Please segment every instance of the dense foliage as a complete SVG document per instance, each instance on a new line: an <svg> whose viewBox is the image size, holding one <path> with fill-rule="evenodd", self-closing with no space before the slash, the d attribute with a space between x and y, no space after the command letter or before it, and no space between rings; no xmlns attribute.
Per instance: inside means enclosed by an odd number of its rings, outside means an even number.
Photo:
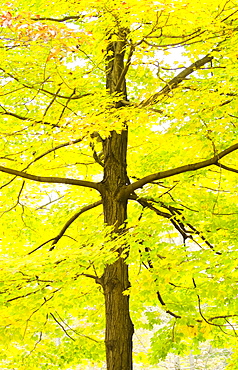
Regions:
<svg viewBox="0 0 238 370"><path fill-rule="evenodd" d="M0 311L1 369L62 369L85 368L90 360L98 369L104 361L104 297L100 278L107 266L122 258L129 267L130 287L122 294L130 296L130 315L136 329L142 328L154 332L147 354L136 353L134 361L155 364L170 352L188 353L201 342L209 340L214 347L234 349L229 369L237 369L237 278L237 237L238 115L237 111L238 65L238 4L231 0L125 0L73 0L48 2L42 0L14 1L2 4L0 18L0 69L1 227ZM127 165L128 182L120 187L128 200L127 219L122 225L104 224L105 203L102 199L102 184L106 181L104 169L109 160L102 151L107 138L122 135L128 130ZM120 54L124 59L124 68L118 78L111 64L119 55L114 51L122 44Z"/></svg>

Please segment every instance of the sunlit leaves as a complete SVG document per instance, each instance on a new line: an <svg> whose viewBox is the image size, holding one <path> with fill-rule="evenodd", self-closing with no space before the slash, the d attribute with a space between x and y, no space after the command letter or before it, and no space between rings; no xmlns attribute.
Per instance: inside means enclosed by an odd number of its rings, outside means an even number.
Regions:
<svg viewBox="0 0 238 370"><path fill-rule="evenodd" d="M2 5L0 20L1 27L0 104L1 165L41 176L58 176L100 182L103 178L103 163L102 142L114 130L119 132L129 127L128 172L130 183L144 176L206 159L237 142L237 5L230 1L198 1L91 0L51 2L17 0ZM109 230L104 224L101 205L81 214L52 248L52 243L69 220L83 207L99 200L99 194L93 189L35 183L12 178L12 175L1 174L1 246L0 299L2 368L26 369L73 368L77 365L86 367L90 359L96 368L103 359L104 298L97 280L101 277L105 266L116 261L118 245L124 247L124 257L130 266L131 286L124 293L130 295L131 315L136 327L154 331L150 360L155 364L169 352L186 353L189 346L198 347L199 342L209 340L215 346L236 348L237 278L237 173L215 165L195 172L189 172L148 184L136 191L136 195L147 201L146 206L129 198L126 233L109 239ZM118 35L121 28L127 31L125 62L130 64L127 74L127 100L119 93L109 96L105 80L105 57L110 41L119 42ZM171 79L187 67L207 54L213 56L213 60L192 73L152 104L142 107L142 102L168 85ZM237 155L235 151L221 160L222 164L237 170ZM138 360L149 366L144 354L138 353ZM128 59L133 45L133 56Z"/></svg>

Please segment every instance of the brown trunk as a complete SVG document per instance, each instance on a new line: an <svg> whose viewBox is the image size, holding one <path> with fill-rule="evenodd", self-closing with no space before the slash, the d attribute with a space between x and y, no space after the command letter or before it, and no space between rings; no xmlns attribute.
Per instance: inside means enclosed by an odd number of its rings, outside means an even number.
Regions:
<svg viewBox="0 0 238 370"><path fill-rule="evenodd" d="M130 318L129 311L129 296L123 295L123 291L128 288L129 284L128 277L128 267L122 259L118 259L115 263L106 267L103 279L103 286L105 298L106 318L106 331L105 338L106 352L107 370L132 370L132 345L133 325Z"/></svg>
<svg viewBox="0 0 238 370"><path fill-rule="evenodd" d="M122 293L130 286L128 275L128 266L120 256L124 249L124 245L118 245L118 260L105 268L101 281L105 298L106 325L105 340L106 352L107 370L132 370L132 338L134 330L130 316L129 305L129 296ZM104 220L107 225L113 225L115 234L123 232L123 228L118 229L127 220L127 199L124 199L122 189L128 184L126 156L127 152L127 126L120 134L114 131L111 132L110 136L103 141L104 165L104 178L102 182L102 195L104 215ZM126 86L125 79L118 83L124 67L123 60L124 59L126 31L122 29L118 36L118 42L109 42L107 53L106 68L106 86L109 93L117 92L122 93L124 99L126 99ZM120 108L120 103L117 103L116 107Z"/></svg>
<svg viewBox="0 0 238 370"><path fill-rule="evenodd" d="M120 255L125 247L122 245L118 245L118 260L114 263L106 267L101 280L105 298L106 322L106 328L105 339L107 367L108 370L132 370L132 347L133 325L130 318L129 307L129 296L122 294L130 285L128 277L128 266ZM104 163L104 175L102 196L103 200L104 216L105 223L108 225L114 225L114 231L119 233L118 227L124 224L127 218L127 199L122 198L120 191L127 183L126 162L127 136L126 130L119 134L113 131L110 137L105 140L104 145L104 154L105 158ZM122 228L119 232L123 232Z"/></svg>

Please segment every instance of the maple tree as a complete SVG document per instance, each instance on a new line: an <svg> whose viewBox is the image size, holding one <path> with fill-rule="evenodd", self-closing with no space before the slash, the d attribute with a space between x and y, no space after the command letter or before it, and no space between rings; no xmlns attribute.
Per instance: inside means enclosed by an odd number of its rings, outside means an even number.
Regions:
<svg viewBox="0 0 238 370"><path fill-rule="evenodd" d="M185 353L207 340L215 347L228 347L234 350L229 368L237 368L237 172L238 131L237 126L237 49L238 6L234 0L199 0L156 1L152 0L89 0L46 3L42 0L23 2L17 0L2 5L0 18L1 76L0 94L1 170L1 326L1 368L12 369L84 368L90 361L99 364L104 362L105 341L107 370L132 370L132 339L135 327L154 331L147 355L135 353L134 361L155 364L170 352Z"/></svg>

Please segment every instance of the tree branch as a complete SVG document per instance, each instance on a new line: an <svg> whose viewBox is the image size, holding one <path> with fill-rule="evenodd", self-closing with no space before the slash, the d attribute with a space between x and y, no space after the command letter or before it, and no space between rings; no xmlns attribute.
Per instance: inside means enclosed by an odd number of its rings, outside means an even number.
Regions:
<svg viewBox="0 0 238 370"><path fill-rule="evenodd" d="M200 244L196 241L192 234L194 234L201 238L209 248L215 252L215 254L221 255L223 253L216 251L212 244L204 237L201 232L197 229L182 216L183 209L179 209L170 205L166 205L162 202L158 202L151 198L148 200L144 198L137 197L136 195L133 195L128 198L136 201L141 205L150 209L156 213L157 215L168 219L179 233L180 233L185 243L186 239L191 239L195 243L201 248L202 248ZM149 202L158 203L163 208L171 213L163 212L155 207ZM190 230L185 229L187 225Z"/></svg>
<svg viewBox="0 0 238 370"><path fill-rule="evenodd" d="M56 91L58 92L52 92L43 88L36 88L38 87L28 85L20 81L20 79L12 74L8 72L4 69L0 67L1 72L2 71L8 76L12 78L19 83L24 87L29 89L38 91L39 92L43 92L57 98L58 96L58 98L74 100L80 99L87 96L93 95L95 94L90 93L86 93L79 95L75 95L74 97L61 95L58 94L59 90Z"/></svg>
<svg viewBox="0 0 238 370"><path fill-rule="evenodd" d="M68 141L70 142L63 143L57 146L50 149L42 154L38 156L32 161L24 168L21 170L23 171L27 170L30 166L48 154L52 153L50 152L54 152L58 149L68 146L73 145L82 141L84 137L81 137L83 138L72 140L74 141ZM16 176L13 178L7 183L0 187L0 189L1 189L6 186L10 184L17 176Z"/></svg>
<svg viewBox="0 0 238 370"><path fill-rule="evenodd" d="M102 200L96 202L91 204L84 207L78 212L71 217L66 223L63 227L59 234L54 238L52 242L52 246L50 249L50 251L54 249L56 244L61 238L64 234L65 232L74 221L83 213L98 206L98 205L102 204Z"/></svg>
<svg viewBox="0 0 238 370"><path fill-rule="evenodd" d="M217 163L217 166L226 170L233 172L238 173L238 170L227 166L225 165L223 165L219 163Z"/></svg>
<svg viewBox="0 0 238 370"><path fill-rule="evenodd" d="M56 151L57 150L62 148L65 147L79 143L83 140L84 137L77 139L60 144L57 146L50 149L38 156L26 166L23 170L24 171L30 167L31 165L45 156L51 153Z"/></svg>
<svg viewBox="0 0 238 370"><path fill-rule="evenodd" d="M72 340L75 341L75 339L71 336L69 335L67 331L57 318L52 314L54 313L50 313L50 314L54 320L62 329L66 335L68 337Z"/></svg>
<svg viewBox="0 0 238 370"><path fill-rule="evenodd" d="M225 325L221 325L210 322L212 321L207 320L202 311L201 299L199 294L195 294L197 295L198 303L198 310L200 315L205 322L210 325L220 327ZM192 278L193 283L195 290L197 287L197 286L194 278Z"/></svg>
<svg viewBox="0 0 238 370"><path fill-rule="evenodd" d="M64 226L60 232L57 236L48 240L37 247L28 253L28 255L29 255L40 249L42 247L52 241L51 247L48 251L52 251L57 243L71 224L83 213L90 209L94 208L99 205L102 204L102 201L98 201L96 202L91 204L84 207L78 212L69 219Z"/></svg>
<svg viewBox="0 0 238 370"><path fill-rule="evenodd" d="M44 17L40 17L34 18L36 17L31 18L32 20L37 21L47 20L57 22L63 22L73 20L78 20L84 17L83 15L78 15L80 16L66 16L62 18L58 18Z"/></svg>
<svg viewBox="0 0 238 370"><path fill-rule="evenodd" d="M33 250L26 254L29 255L38 250L45 245L54 240L54 238L52 238L43 243L39 246L37 247Z"/></svg>
<svg viewBox="0 0 238 370"><path fill-rule="evenodd" d="M224 315L212 317L207 320L210 321L218 319L224 319L230 317L228 318L233 317L237 317L238 315L234 314L229 314L231 315Z"/></svg>
<svg viewBox="0 0 238 370"><path fill-rule="evenodd" d="M171 39L178 38L182 38L183 40L173 43L161 44L148 42L146 39L152 39L157 38L158 40L158 36L146 36L143 41L148 45L152 47L168 49L169 48L180 47L186 45L188 45L199 42L199 40L191 42L188 42L198 37L205 33L205 31L202 31L198 30L186 38L184 37L186 36L168 36L164 35L165 38Z"/></svg>
<svg viewBox="0 0 238 370"><path fill-rule="evenodd" d="M85 93L80 95L76 95L73 97L69 96L59 95L58 92L55 93L42 88L40 88L38 89L27 85L23 85L26 87L32 89L34 89L40 92L43 92L57 98L57 97L60 98L70 100L77 100L87 96L91 96L94 94L92 93Z"/></svg>
<svg viewBox="0 0 238 370"><path fill-rule="evenodd" d="M120 89L123 81L126 75L131 64L131 61L133 53L135 49L134 45L131 45L127 61L125 66L122 72L115 88L115 92L116 91L120 92Z"/></svg>
<svg viewBox="0 0 238 370"><path fill-rule="evenodd" d="M4 110L4 112L0 112L0 115L7 115L12 116L20 120L32 122L39 123L44 125L48 125L53 127L53 128L57 127L60 128L60 126L56 124L51 123L40 120L37 121L32 118L28 117L21 116L19 115L5 110L5 108L1 106Z"/></svg>
<svg viewBox="0 0 238 370"><path fill-rule="evenodd" d="M126 186L123 190L123 194L122 195L128 198L136 189L141 188L146 184L156 180L158 180L170 177L186 172L194 171L213 165L219 165L218 162L220 159L233 152L238 150L238 143L233 145L222 151L213 157L207 160L195 163L182 166L168 170L156 173L146 176L135 182L131 184Z"/></svg>
<svg viewBox="0 0 238 370"><path fill-rule="evenodd" d="M145 107L152 104L156 104L159 97L163 95L165 95L178 86L181 82L185 80L185 78L191 74L195 71L199 69L204 65L207 63L212 61L213 57L213 56L206 55L206 56L192 64L188 67L186 68L171 80L158 92L154 94L149 98L148 99L141 102L139 106L141 107Z"/></svg>
<svg viewBox="0 0 238 370"><path fill-rule="evenodd" d="M23 180L20 190L18 194L16 203L8 209L4 211L1 214L1 218L5 213L9 212L15 208L19 205L21 205L21 206L24 212L24 206L20 201L20 197L24 188L25 184L25 180Z"/></svg>
<svg viewBox="0 0 238 370"><path fill-rule="evenodd" d="M133 195L129 197L130 200L134 200L138 202L138 203L142 205L142 207L146 207L152 210L158 215L165 218L170 219L172 216L172 214L159 210L152 205L148 200L142 197L139 197L135 195Z"/></svg>
<svg viewBox="0 0 238 370"><path fill-rule="evenodd" d="M17 176L38 182L50 183L54 183L65 184L74 185L92 188L99 191L100 185L100 184L94 182L81 180L67 178L53 177L47 177L34 175L12 169L6 167L0 166L0 172L2 172Z"/></svg>
<svg viewBox="0 0 238 370"><path fill-rule="evenodd" d="M56 310L56 312L57 314L63 324L67 327L73 332L78 335L93 341L97 343L100 343L98 342L100 341L96 340L95 339L81 333L80 333L74 329L69 326L62 318Z"/></svg>

